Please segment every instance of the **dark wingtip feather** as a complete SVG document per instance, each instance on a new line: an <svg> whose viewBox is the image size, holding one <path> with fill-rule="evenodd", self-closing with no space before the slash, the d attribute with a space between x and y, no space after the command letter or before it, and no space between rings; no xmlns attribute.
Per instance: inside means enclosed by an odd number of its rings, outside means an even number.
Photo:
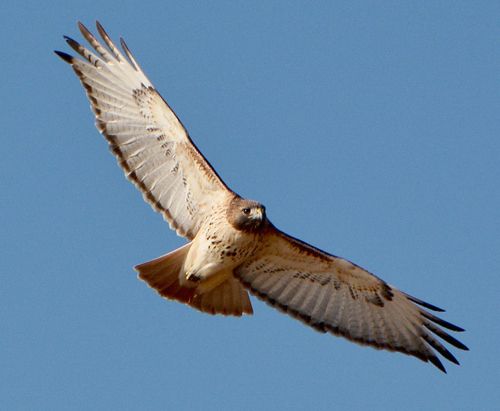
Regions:
<svg viewBox="0 0 500 411"><path fill-rule="evenodd" d="M81 45L75 40L68 36L63 36L66 41L71 48L72 48L76 51L80 53L79 49L81 48Z"/></svg>
<svg viewBox="0 0 500 411"><path fill-rule="evenodd" d="M424 311L421 311L421 315L426 318L439 325L450 330L457 332L461 332L465 331L464 329L451 323Z"/></svg>
<svg viewBox="0 0 500 411"><path fill-rule="evenodd" d="M446 351L440 352L446 359L453 363L457 365L460 365L459 361L456 358L456 357L447 350Z"/></svg>
<svg viewBox="0 0 500 411"><path fill-rule="evenodd" d="M404 293L405 296L411 301L421 306L436 312L445 312L445 310L436 306L419 299L408 294Z"/></svg>
<svg viewBox="0 0 500 411"><path fill-rule="evenodd" d="M64 52L56 50L54 50L54 53L59 57L66 62L70 64L72 64L73 60L73 57L70 55Z"/></svg>
<svg viewBox="0 0 500 411"><path fill-rule="evenodd" d="M433 356L434 357L429 357L428 360L436 367L441 371L446 374L447 374L447 372L445 368L441 362L437 357Z"/></svg>
<svg viewBox="0 0 500 411"><path fill-rule="evenodd" d="M433 324L429 322L425 322L423 325L429 330L445 341L454 346L457 348L467 351L469 350L468 347L447 333L443 330Z"/></svg>
<svg viewBox="0 0 500 411"><path fill-rule="evenodd" d="M79 20L77 24L79 29L83 36L87 38L88 35L92 36L89 30L88 31L87 27L81 22Z"/></svg>
<svg viewBox="0 0 500 411"><path fill-rule="evenodd" d="M446 348L433 338L430 336L426 334L422 336L426 342L438 352L445 358L451 362L457 365L460 365L458 361L453 354L446 349Z"/></svg>
<svg viewBox="0 0 500 411"><path fill-rule="evenodd" d="M108 34L107 33L104 28L99 21L96 20L96 27L98 31L103 38L110 38Z"/></svg>
<svg viewBox="0 0 500 411"><path fill-rule="evenodd" d="M120 38L120 42L121 46L124 51L129 63L133 66L135 70L139 70L139 69L135 63L135 62L129 49L125 41L121 36Z"/></svg>
<svg viewBox="0 0 500 411"><path fill-rule="evenodd" d="M132 54L131 53L130 50L127 45L125 41L121 36L120 39L120 43L123 49L126 53L128 55Z"/></svg>

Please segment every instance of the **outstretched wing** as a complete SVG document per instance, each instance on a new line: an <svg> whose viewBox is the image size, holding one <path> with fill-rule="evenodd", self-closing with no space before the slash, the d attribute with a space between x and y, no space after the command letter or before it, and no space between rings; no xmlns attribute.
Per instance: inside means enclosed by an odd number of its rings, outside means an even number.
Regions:
<svg viewBox="0 0 500 411"><path fill-rule="evenodd" d="M254 258L235 269L235 275L252 293L264 301L321 332L328 332L345 337L358 343L392 351L398 351L432 363L441 370L446 372L435 351L457 365L457 360L443 345L436 336L458 348L467 350L466 346L445 332L440 326L455 332L464 330L435 316L421 307L437 311L443 310L410 296L392 287L379 278L349 261L330 255L285 234L272 227L264 238L262 246Z"/></svg>
<svg viewBox="0 0 500 411"><path fill-rule="evenodd" d="M155 210L159 211L179 235L192 239L212 206L222 202L231 192L192 142L182 124L142 71L123 40L121 41L125 57L114 44L98 22L97 29L106 45L101 43L79 22L80 32L94 49L97 55L69 37L65 37L67 42L83 59L77 59L65 53L56 51L59 56L71 65L83 84L96 117L96 125L109 142L110 148L128 177L141 191L145 199Z"/></svg>

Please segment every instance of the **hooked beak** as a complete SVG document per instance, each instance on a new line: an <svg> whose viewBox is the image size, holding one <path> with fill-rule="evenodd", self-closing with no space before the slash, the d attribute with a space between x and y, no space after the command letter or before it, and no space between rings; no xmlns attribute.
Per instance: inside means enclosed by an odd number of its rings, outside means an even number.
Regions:
<svg viewBox="0 0 500 411"><path fill-rule="evenodd" d="M256 209L254 214L252 217L252 219L260 222L264 220L265 214L265 209L262 207L260 207Z"/></svg>

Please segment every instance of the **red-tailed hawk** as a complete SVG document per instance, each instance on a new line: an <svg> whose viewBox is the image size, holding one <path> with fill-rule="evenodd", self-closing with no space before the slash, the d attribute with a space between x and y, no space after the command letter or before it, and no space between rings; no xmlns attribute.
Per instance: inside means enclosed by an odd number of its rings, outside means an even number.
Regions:
<svg viewBox="0 0 500 411"><path fill-rule="evenodd" d="M436 337L462 350L467 350L466 346L443 330L463 331L463 329L439 318L429 312L443 310L398 290L364 269L346 260L327 253L281 232L268 220L264 206L260 203L242 198L227 187L193 143L183 125L143 72L122 39L123 55L98 22L97 29L105 44L101 43L79 22L80 32L95 51L90 50L68 37L65 41L84 59L78 59L57 50L57 55L71 65L83 84L95 115L97 127L106 138L121 167L154 209L161 213L172 229L189 241L186 245L154 260L137 266L138 276L164 297L182 302L203 312L238 316L253 313L248 292L319 331L342 336L360 344L405 353L430 362L445 372L436 352L457 365L457 360Z"/></svg>

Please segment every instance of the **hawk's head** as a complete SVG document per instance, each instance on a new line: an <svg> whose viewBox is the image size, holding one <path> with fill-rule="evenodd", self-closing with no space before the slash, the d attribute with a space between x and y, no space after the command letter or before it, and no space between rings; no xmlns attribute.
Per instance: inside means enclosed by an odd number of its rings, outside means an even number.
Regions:
<svg viewBox="0 0 500 411"><path fill-rule="evenodd" d="M244 199L240 197L235 197L231 202L227 213L228 220L232 226L238 230L245 231L257 231L265 226L267 220L264 206L256 201Z"/></svg>

